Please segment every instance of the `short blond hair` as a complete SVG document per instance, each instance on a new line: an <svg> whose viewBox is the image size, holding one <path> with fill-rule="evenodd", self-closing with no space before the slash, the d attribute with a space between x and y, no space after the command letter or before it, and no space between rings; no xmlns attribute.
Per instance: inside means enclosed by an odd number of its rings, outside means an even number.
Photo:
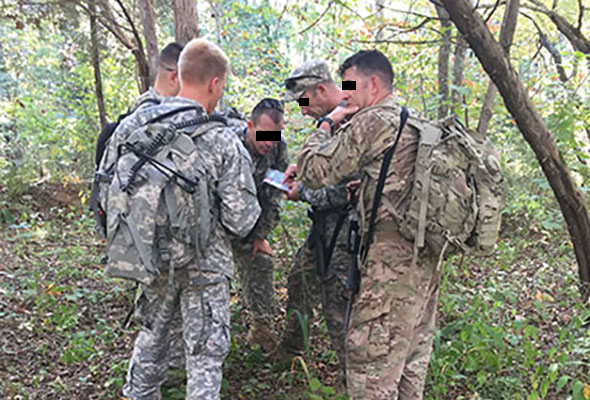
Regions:
<svg viewBox="0 0 590 400"><path fill-rule="evenodd" d="M229 60L221 48L217 45L205 39L192 39L184 48L180 55L179 62L179 69L180 79L182 83L203 84L213 77L218 77L221 79L226 76L229 68Z"/></svg>

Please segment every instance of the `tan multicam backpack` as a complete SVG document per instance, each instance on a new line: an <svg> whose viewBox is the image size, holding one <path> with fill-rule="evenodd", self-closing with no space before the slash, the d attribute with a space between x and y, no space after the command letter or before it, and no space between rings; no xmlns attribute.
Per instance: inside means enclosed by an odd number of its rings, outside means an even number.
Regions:
<svg viewBox="0 0 590 400"><path fill-rule="evenodd" d="M149 123L136 129L124 140L110 179L105 190L101 190L101 203L106 204L107 222L107 248L108 256L107 273L116 277L131 279L148 285L160 274L163 267L173 270L182 267L197 257L205 257L209 239L216 217L212 211L213 189L209 184L206 168L193 139L211 128L225 125L221 120L213 121L206 115L185 122L177 123L161 121Z"/></svg>
<svg viewBox="0 0 590 400"><path fill-rule="evenodd" d="M413 184L404 200L406 211L399 218L401 234L409 240L414 240L416 250L427 246L435 255L440 255L448 248L445 254L457 252L473 255L486 255L490 253L498 239L501 219L501 213L505 200L505 182L501 172L498 154L489 139L473 130L468 130L454 117L442 121L432 122L410 117L406 123L419 132L419 143Z"/></svg>

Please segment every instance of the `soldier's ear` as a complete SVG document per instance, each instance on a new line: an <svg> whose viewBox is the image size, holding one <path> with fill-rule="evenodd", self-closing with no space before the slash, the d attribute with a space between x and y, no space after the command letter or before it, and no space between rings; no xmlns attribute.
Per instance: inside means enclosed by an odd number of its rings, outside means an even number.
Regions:
<svg viewBox="0 0 590 400"><path fill-rule="evenodd" d="M169 76L170 82L171 82L173 86L175 86L177 85L179 81L178 72L177 70L173 70L175 71L171 71Z"/></svg>
<svg viewBox="0 0 590 400"><path fill-rule="evenodd" d="M215 76L212 76L210 79L208 84L207 87L209 93L214 93L218 84L219 84L219 77Z"/></svg>
<svg viewBox="0 0 590 400"><path fill-rule="evenodd" d="M373 74L374 75L370 75L369 80L370 87L372 93L376 93L380 92L382 86L382 82L378 76Z"/></svg>

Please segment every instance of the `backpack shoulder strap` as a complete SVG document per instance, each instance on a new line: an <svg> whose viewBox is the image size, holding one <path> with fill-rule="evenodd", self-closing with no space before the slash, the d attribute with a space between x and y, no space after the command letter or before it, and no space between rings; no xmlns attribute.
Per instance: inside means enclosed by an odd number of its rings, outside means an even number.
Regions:
<svg viewBox="0 0 590 400"><path fill-rule="evenodd" d="M403 106L400 116L400 123L398 133L392 146L386 152L381 166L376 190L370 217L368 231L362 247L361 248L361 261L365 262L373 238L376 222L377 210L380 204L386 176L389 167L408 117L410 112Z"/></svg>

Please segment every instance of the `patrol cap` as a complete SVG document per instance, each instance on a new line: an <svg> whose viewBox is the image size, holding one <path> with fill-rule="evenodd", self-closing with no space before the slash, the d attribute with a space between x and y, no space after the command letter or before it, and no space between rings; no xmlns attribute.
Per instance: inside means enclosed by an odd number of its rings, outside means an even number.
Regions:
<svg viewBox="0 0 590 400"><path fill-rule="evenodd" d="M312 60L304 63L294 70L289 77L285 81L285 90L284 101L293 101L298 100L307 89L320 83L332 80L328 64L322 60Z"/></svg>

